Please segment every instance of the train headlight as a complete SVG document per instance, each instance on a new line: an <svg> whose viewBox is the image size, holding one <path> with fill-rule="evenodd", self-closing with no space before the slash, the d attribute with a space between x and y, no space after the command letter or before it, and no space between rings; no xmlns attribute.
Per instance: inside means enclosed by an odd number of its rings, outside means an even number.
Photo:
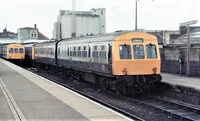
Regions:
<svg viewBox="0 0 200 121"><path fill-rule="evenodd" d="M152 69L155 74L157 70L157 69L155 66L153 69Z"/></svg>

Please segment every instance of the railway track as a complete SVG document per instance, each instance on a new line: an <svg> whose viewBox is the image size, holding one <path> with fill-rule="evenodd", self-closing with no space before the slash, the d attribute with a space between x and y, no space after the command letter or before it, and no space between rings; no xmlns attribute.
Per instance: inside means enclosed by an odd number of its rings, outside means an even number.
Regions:
<svg viewBox="0 0 200 121"><path fill-rule="evenodd" d="M171 99L171 98L155 96L143 96L145 95L134 97L129 97L120 95L118 97L131 103L134 104L140 105L144 107L151 108L154 110L157 110L158 114L169 116L169 119L163 118L164 121L167 120L186 120L195 121L200 119L200 107L198 107L195 105L190 104L181 102L176 100ZM101 104L118 112L134 120L143 121L145 120L135 115L130 112L106 102L99 98L88 94L87 92L81 91L78 89L73 88L75 87L69 86L69 85L51 78L52 77L41 75L43 74L37 73L37 74L46 78L54 82L82 95ZM109 92L109 94L116 96L116 94L115 93ZM85 87L85 86L86 85L82 86Z"/></svg>
<svg viewBox="0 0 200 121"><path fill-rule="evenodd" d="M174 117L181 119L180 120L198 121L198 120L200 121L200 107L199 107L189 104L178 101L173 100L168 98L163 97L151 96L146 96L148 97L131 98L128 99L136 103L150 107L161 111L170 115L172 119Z"/></svg>

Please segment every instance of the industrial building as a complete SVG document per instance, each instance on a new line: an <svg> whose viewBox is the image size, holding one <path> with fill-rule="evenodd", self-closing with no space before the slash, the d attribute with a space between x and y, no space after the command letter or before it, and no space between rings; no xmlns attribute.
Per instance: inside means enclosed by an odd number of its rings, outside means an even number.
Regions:
<svg viewBox="0 0 200 121"><path fill-rule="evenodd" d="M89 11L74 11L76 12L65 10L60 10L57 18L57 22L54 23L53 34L53 38L59 40L59 39L63 39L75 37L86 36L91 35L102 34L106 33L106 10L103 8L100 8L96 9L92 9Z"/></svg>

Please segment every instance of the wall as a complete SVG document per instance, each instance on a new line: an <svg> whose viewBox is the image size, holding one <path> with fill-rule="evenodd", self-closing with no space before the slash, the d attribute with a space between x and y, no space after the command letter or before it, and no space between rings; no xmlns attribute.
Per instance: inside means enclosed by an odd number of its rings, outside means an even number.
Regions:
<svg viewBox="0 0 200 121"><path fill-rule="evenodd" d="M93 16L87 15L89 16L83 15L76 15L76 36L78 37L82 35L86 36L88 33L88 35L93 34L97 34L101 33L99 31L99 17L97 16ZM72 15L71 15L66 14L61 17L61 38L71 38L72 32L73 32L72 23Z"/></svg>
<svg viewBox="0 0 200 121"><path fill-rule="evenodd" d="M99 33L102 34L106 33L106 9L104 8L100 8L96 9L92 9L91 11L93 15L98 15L100 20L99 21Z"/></svg>
<svg viewBox="0 0 200 121"><path fill-rule="evenodd" d="M60 22L56 22L54 23L53 34L53 38L57 40L60 40L61 38L61 23Z"/></svg>
<svg viewBox="0 0 200 121"><path fill-rule="evenodd" d="M187 69L187 61L186 52L186 48L174 48L166 47L161 49L160 48L161 60L161 71L164 72L178 74L180 74L180 72L184 75L186 75ZM191 76L200 76L200 48L191 48L190 53L190 68ZM182 60L182 63L180 63L180 60Z"/></svg>

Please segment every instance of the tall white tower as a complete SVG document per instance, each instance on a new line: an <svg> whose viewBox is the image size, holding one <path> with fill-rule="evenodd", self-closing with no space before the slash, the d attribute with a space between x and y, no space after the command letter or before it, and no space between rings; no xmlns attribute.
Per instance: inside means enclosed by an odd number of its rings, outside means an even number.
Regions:
<svg viewBox="0 0 200 121"><path fill-rule="evenodd" d="M106 33L106 9L104 8L100 8L96 9L92 9L91 11L93 15L99 15L100 18L98 19L100 19L99 24L99 30L100 28L99 32L102 34Z"/></svg>
<svg viewBox="0 0 200 121"><path fill-rule="evenodd" d="M76 37L76 0L72 0L72 35L73 33L72 37Z"/></svg>

